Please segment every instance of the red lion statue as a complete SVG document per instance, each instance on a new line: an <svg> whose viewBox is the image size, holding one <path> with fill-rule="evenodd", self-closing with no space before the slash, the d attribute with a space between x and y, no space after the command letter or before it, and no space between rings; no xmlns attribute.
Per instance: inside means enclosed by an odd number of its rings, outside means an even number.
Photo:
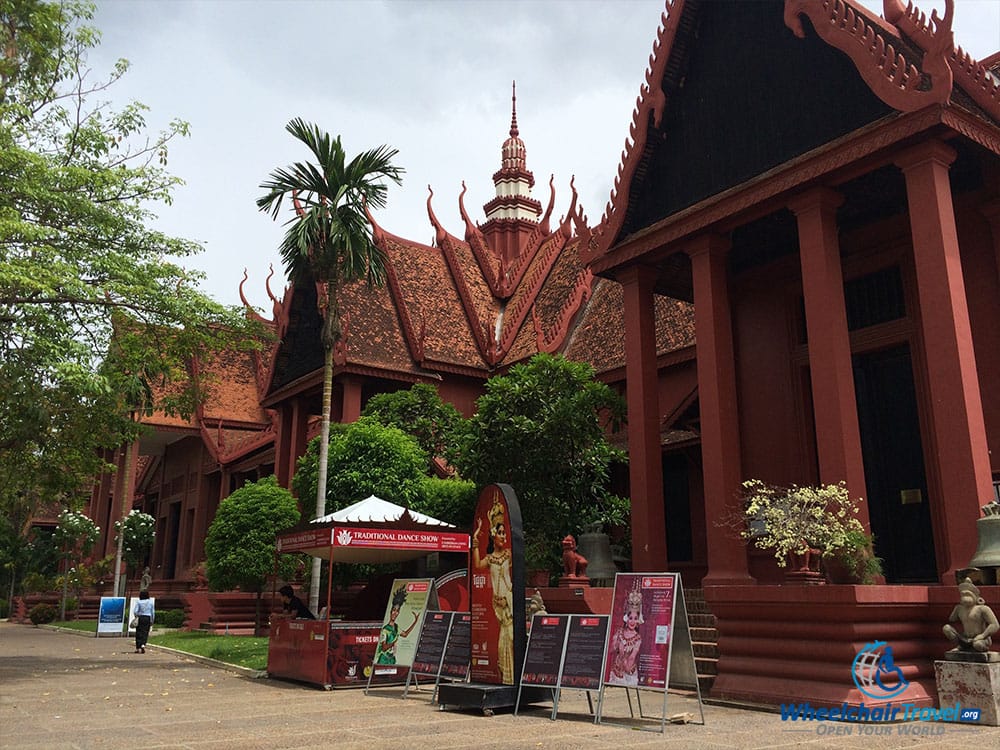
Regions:
<svg viewBox="0 0 1000 750"><path fill-rule="evenodd" d="M586 577L587 560L576 551L576 545L575 538L571 535L567 535L562 542L563 553L562 556L565 577Z"/></svg>

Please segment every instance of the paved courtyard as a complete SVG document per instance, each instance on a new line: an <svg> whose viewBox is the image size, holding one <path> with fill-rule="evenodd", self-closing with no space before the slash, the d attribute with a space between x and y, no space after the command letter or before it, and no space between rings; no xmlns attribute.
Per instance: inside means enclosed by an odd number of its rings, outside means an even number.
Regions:
<svg viewBox="0 0 1000 750"><path fill-rule="evenodd" d="M440 711L430 704L427 689L403 699L401 689L383 689L366 697L363 690L326 691L271 679L255 679L153 648L137 656L126 639L88 637L0 621L0 748L15 750L26 748L93 748L235 750L334 747L345 750L397 747L401 750L428 748L571 748L575 750L636 747L717 749L790 747L825 748L923 748L964 750L1000 746L1000 729L949 725L909 724L874 727L823 722L806 725L782 722L777 714L706 704L704 725L667 725L665 733L637 731L624 726L594 725L588 715L585 694L573 690L562 693L558 720L550 721L551 705L486 717L475 711ZM605 714L627 721L628 711L623 690L608 690ZM681 696L668 697L668 714L698 710ZM649 693L644 693L646 713L658 709ZM864 729L881 730L887 734L862 734ZM826 734L836 730L850 733L844 736ZM912 734L926 729L940 734Z"/></svg>

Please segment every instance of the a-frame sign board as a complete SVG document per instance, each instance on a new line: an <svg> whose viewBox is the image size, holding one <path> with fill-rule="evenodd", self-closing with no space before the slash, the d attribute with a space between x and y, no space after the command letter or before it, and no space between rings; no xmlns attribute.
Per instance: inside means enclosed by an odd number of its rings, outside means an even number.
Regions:
<svg viewBox="0 0 1000 750"><path fill-rule="evenodd" d="M406 698L412 681L419 689L419 677L426 677L434 681L434 690L431 697L431 702L435 702L438 682L440 679L442 666L452 628L454 613L433 610L426 613L416 652L408 674L402 698Z"/></svg>
<svg viewBox="0 0 1000 750"><path fill-rule="evenodd" d="M693 690L697 697L700 724L704 724L704 713L680 576L675 573L617 573L615 583L611 619L604 655L604 667L595 723L607 723L603 714L605 691L610 688L620 687L636 689L638 699L640 690L660 692L663 697L660 715L645 715L639 700L640 719L659 719L659 732L663 733L667 720L667 700L669 688ZM634 729L650 730L650 726L632 725Z"/></svg>
<svg viewBox="0 0 1000 750"><path fill-rule="evenodd" d="M383 622L365 690L366 696L373 684L403 684L415 657L427 609L437 610L437 599L433 579L395 579L392 584Z"/></svg>

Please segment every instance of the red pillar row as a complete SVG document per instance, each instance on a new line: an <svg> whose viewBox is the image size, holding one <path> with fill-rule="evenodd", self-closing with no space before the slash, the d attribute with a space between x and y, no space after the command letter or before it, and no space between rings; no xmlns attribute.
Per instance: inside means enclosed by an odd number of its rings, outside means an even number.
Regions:
<svg viewBox="0 0 1000 750"><path fill-rule="evenodd" d="M633 570L640 571L666 570L667 558L660 437L660 418L656 358L655 312L653 292L657 272L649 267L635 266L622 270L617 277L623 288L625 335L627 390L629 465L632 537L633 541L632 562Z"/></svg>
<svg viewBox="0 0 1000 750"><path fill-rule="evenodd" d="M844 481L852 498L867 497L844 295L843 277L835 212L844 200L840 194L825 188L817 188L797 197L788 205L797 217L805 310L809 345L809 356L817 449L821 483L828 484ZM870 532L868 505L863 503L858 517Z"/></svg>
<svg viewBox="0 0 1000 750"><path fill-rule="evenodd" d="M752 583L754 579L749 575L744 542L727 537L732 532L713 525L712 520L728 518L741 511L741 490L742 474L732 326L726 260L729 247L728 241L716 235L708 235L695 240L687 250L691 259L694 291L698 384L703 462L705 518L709 519L708 569L703 586Z"/></svg>
<svg viewBox="0 0 1000 750"><path fill-rule="evenodd" d="M966 566L975 551L980 506L993 497L988 449L949 179L949 167L956 157L954 150L940 142L930 141L908 151L895 161L903 171L906 183L929 396L930 422L936 449L934 459L943 497L932 506L937 532L938 566L942 580L950 580L955 571Z"/></svg>

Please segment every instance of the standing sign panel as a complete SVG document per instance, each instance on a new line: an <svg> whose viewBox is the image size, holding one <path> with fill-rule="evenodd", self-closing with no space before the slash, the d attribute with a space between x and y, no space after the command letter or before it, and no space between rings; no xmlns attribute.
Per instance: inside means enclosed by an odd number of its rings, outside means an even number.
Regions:
<svg viewBox="0 0 1000 750"><path fill-rule="evenodd" d="M433 604L434 579L397 579L393 582L374 657L368 684L401 682L411 666L416 652L422 618L429 604Z"/></svg>
<svg viewBox="0 0 1000 750"><path fill-rule="evenodd" d="M660 725L660 732L665 728L667 691L671 677L695 673L694 660L679 574L665 573L617 573L615 581L611 619L605 650L602 683L596 721L601 722L605 689L610 686L658 691L664 694ZM700 691L697 687L698 702L704 724ZM678 638L674 630L677 626L683 631ZM671 663L672 656L682 663Z"/></svg>
<svg viewBox="0 0 1000 750"><path fill-rule="evenodd" d="M133 622L137 620L136 609L138 605L139 599L138 597L130 597L129 602L129 611L127 636L132 638L135 634L137 629L133 626ZM155 598L150 596L150 600L153 604L155 613Z"/></svg>
<svg viewBox="0 0 1000 750"><path fill-rule="evenodd" d="M446 678L456 680L466 680L469 675L471 655L471 615L467 613L455 613L451 626L442 662L440 673L441 678Z"/></svg>
<svg viewBox="0 0 1000 750"><path fill-rule="evenodd" d="M560 681L560 687L588 690L599 690L601 683L601 672L603 655L609 619L608 615L578 615L570 619L565 658Z"/></svg>
<svg viewBox="0 0 1000 750"><path fill-rule="evenodd" d="M559 679L562 656L569 619L569 615L547 615L537 614L533 619L528 641L521 680L521 684L556 687Z"/></svg>
<svg viewBox="0 0 1000 750"><path fill-rule="evenodd" d="M107 634L122 635L125 618L125 606L126 602L124 597L101 597L96 635Z"/></svg>
<svg viewBox="0 0 1000 750"><path fill-rule="evenodd" d="M411 679L415 681L417 676L424 676L433 678L436 682L440 674L442 663L454 612L428 611L425 616L413 662L407 678L403 698L407 695Z"/></svg>
<svg viewBox="0 0 1000 750"><path fill-rule="evenodd" d="M520 510L516 496L509 485L489 485L481 492L475 511L471 539L471 599L472 633L471 676L473 681L486 684L514 686L522 666L525 640L523 544Z"/></svg>

